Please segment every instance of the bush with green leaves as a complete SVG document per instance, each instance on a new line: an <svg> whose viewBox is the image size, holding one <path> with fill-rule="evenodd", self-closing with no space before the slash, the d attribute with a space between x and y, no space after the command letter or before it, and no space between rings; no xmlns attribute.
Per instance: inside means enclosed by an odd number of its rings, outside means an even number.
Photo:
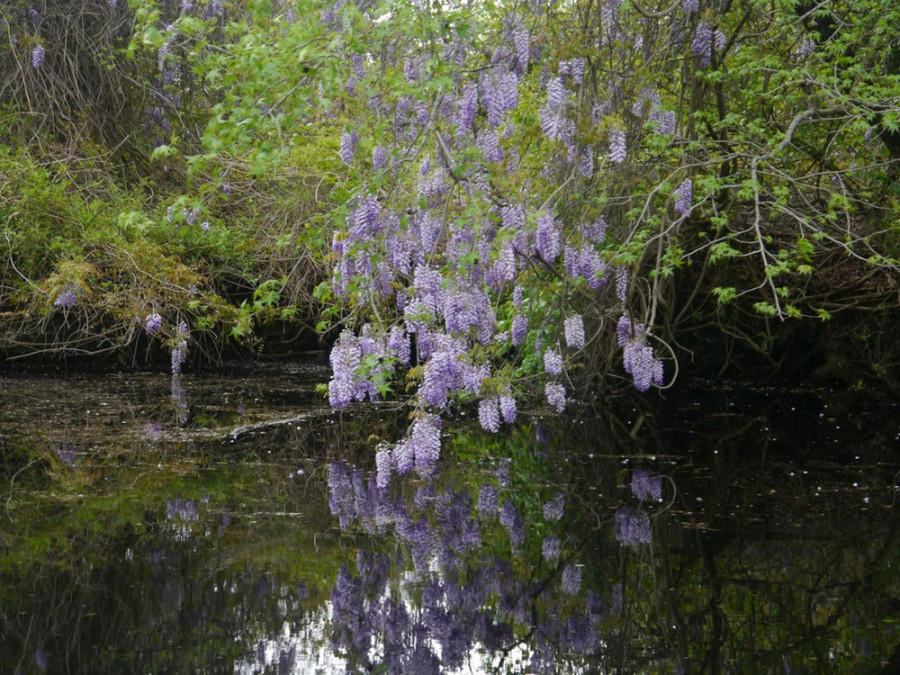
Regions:
<svg viewBox="0 0 900 675"><path fill-rule="evenodd" d="M156 51L164 76L176 58L193 95L202 90L211 103L199 150L186 158L194 190L184 198L205 200L240 176L253 183L293 181L308 216L300 238L312 258L330 265L331 275L315 291L324 308L320 329L336 328L328 399L336 407L389 395L407 395L416 411L409 437L391 451L395 467L428 466L437 454L439 415L456 405L477 404L480 424L491 432L515 418L516 401L537 393L559 412L584 383L625 374L640 391L670 385L677 372L677 332L697 323L719 323L726 331L807 317L824 321L843 308L881 309L897 292L898 43L893 30L899 12L872 1L806 6L796 2L591 2L492 4L377 2L253 2L246 11L226 1L203 13L199 2L164 21L155 2L142 0L137 39ZM175 137L156 150L159 157L182 152Z"/></svg>

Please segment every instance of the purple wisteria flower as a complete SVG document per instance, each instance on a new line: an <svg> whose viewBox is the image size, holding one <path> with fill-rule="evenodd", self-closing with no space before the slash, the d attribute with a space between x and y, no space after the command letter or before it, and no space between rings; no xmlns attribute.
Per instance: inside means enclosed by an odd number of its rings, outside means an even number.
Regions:
<svg viewBox="0 0 900 675"><path fill-rule="evenodd" d="M543 505L543 515L545 520L550 521L557 521L561 519L564 514L565 498L562 493L557 493L554 498Z"/></svg>
<svg viewBox="0 0 900 675"><path fill-rule="evenodd" d="M423 414L416 418L412 426L407 442L414 455L416 471L422 476L429 476L433 471L440 455L441 444L440 433L440 418L433 414Z"/></svg>
<svg viewBox="0 0 900 675"><path fill-rule="evenodd" d="M580 349L584 347L585 340L584 325L582 315L573 315L566 318L564 322L564 331L566 343L569 348Z"/></svg>
<svg viewBox="0 0 900 675"><path fill-rule="evenodd" d="M511 336L513 345L518 346L523 344L525 340L527 332L527 320L522 314L516 314L513 319L511 330Z"/></svg>
<svg viewBox="0 0 900 675"><path fill-rule="evenodd" d="M341 137L340 146L340 156L342 161L347 165L351 164L357 148L359 139L358 134L355 129L350 132L344 132Z"/></svg>
<svg viewBox="0 0 900 675"><path fill-rule="evenodd" d="M482 130L478 135L477 145L482 151L485 161L490 162L502 162L504 157L503 150L499 144L499 137L496 130L488 128Z"/></svg>
<svg viewBox="0 0 900 675"><path fill-rule="evenodd" d="M525 537L525 527L524 520L513 502L508 500L502 504L499 521L508 530L512 547L518 549L524 541Z"/></svg>
<svg viewBox="0 0 900 675"><path fill-rule="evenodd" d="M685 215L691 210L692 202L692 182L690 178L686 178L675 191L676 199L674 207L675 211L678 215Z"/></svg>
<svg viewBox="0 0 900 675"><path fill-rule="evenodd" d="M66 287L63 291L58 294L53 304L57 307L68 308L74 307L78 302L78 296L75 287L70 285Z"/></svg>
<svg viewBox="0 0 900 675"><path fill-rule="evenodd" d="M566 565L562 573L561 583L562 591L568 595L576 595L580 589L582 578L582 572L580 567L570 563Z"/></svg>
<svg viewBox="0 0 900 675"><path fill-rule="evenodd" d="M499 402L500 412L504 422L511 424L515 421L517 413L516 401L512 395L507 393L499 396Z"/></svg>
<svg viewBox="0 0 900 675"><path fill-rule="evenodd" d="M545 386L545 396L547 401L558 413L562 413L566 405L566 392L564 386L561 384L553 382L548 382Z"/></svg>
<svg viewBox="0 0 900 675"><path fill-rule="evenodd" d="M551 375L561 375L563 371L563 360L561 354L554 349L548 348L544 353L544 363L546 372Z"/></svg>
<svg viewBox="0 0 900 675"><path fill-rule="evenodd" d="M144 328L147 334L153 334L161 328L162 324L162 318L160 314L156 313L151 313L146 316L143 323L144 324Z"/></svg>
<svg viewBox="0 0 900 675"><path fill-rule="evenodd" d="M36 46L32 53L32 65L34 69L38 69L44 64L45 60L45 48L41 45Z"/></svg>
<svg viewBox="0 0 900 675"><path fill-rule="evenodd" d="M176 343L171 352L171 371L173 375L179 374L186 359L187 353L189 332L188 327L186 322L182 321L178 323L176 330Z"/></svg>
<svg viewBox="0 0 900 675"><path fill-rule="evenodd" d="M472 126L477 112L478 102L478 86L474 83L469 83L464 88L457 101L457 135L462 136L472 130Z"/></svg>
<svg viewBox="0 0 900 675"><path fill-rule="evenodd" d="M480 400L478 411L479 422L483 430L495 433L499 431L500 423L499 397L494 396Z"/></svg>
<svg viewBox="0 0 900 675"><path fill-rule="evenodd" d="M684 12L688 17L698 11L699 7L699 0L682 0L682 8Z"/></svg>
<svg viewBox="0 0 900 675"><path fill-rule="evenodd" d="M642 392L648 391L652 385L662 386L664 379L663 365L661 360L654 358L653 349L641 339L635 339L630 341L625 345L623 353L623 364L625 371L633 376L635 388Z"/></svg>
<svg viewBox="0 0 900 675"><path fill-rule="evenodd" d="M537 228L535 234L535 239L537 251L541 258L547 263L552 264L560 254L562 248L560 231L558 225L552 215L544 211L537 219Z"/></svg>
<svg viewBox="0 0 900 675"><path fill-rule="evenodd" d="M528 31L519 20L515 20L509 30L511 40L515 49L517 64L519 72L523 72L527 67L530 57L530 39Z"/></svg>
<svg viewBox="0 0 900 675"><path fill-rule="evenodd" d="M650 119L657 122L657 127L656 132L661 135L674 134L676 130L676 119L675 112L671 110L665 111L655 106L650 115Z"/></svg>
<svg viewBox="0 0 900 675"><path fill-rule="evenodd" d="M554 536L549 536L544 538L542 545L542 555L545 561L552 563L559 558L560 550L561 546L558 538Z"/></svg>
<svg viewBox="0 0 900 675"><path fill-rule="evenodd" d="M691 44L692 51L698 59L700 65L704 68L710 66L713 49L720 51L725 48L726 37L722 31L718 29L714 30L706 23L702 21L697 24Z"/></svg>
<svg viewBox="0 0 900 675"><path fill-rule="evenodd" d="M648 544L652 541L650 521L647 514L627 507L622 507L616 512L614 533L617 541L622 544L635 548L643 544Z"/></svg>
<svg viewBox="0 0 900 675"><path fill-rule="evenodd" d="M582 81L586 61L583 57L576 57L571 59L559 62L559 73L561 77L570 77L576 85Z"/></svg>
<svg viewBox="0 0 900 675"><path fill-rule="evenodd" d="M486 108L488 125L496 129L503 121L507 111L515 108L518 103L518 78L513 71L495 69L483 77L480 90L482 100Z"/></svg>
<svg viewBox="0 0 900 675"><path fill-rule="evenodd" d="M378 487L384 489L389 485L391 475L392 453L390 446L382 446L376 452L376 483Z"/></svg>
<svg viewBox="0 0 900 675"><path fill-rule="evenodd" d="M645 329L643 324L639 323L634 324L628 316L624 314L618 318L616 332L618 346L624 346L630 340L641 337Z"/></svg>
<svg viewBox="0 0 900 675"><path fill-rule="evenodd" d="M387 151L384 145L378 145L373 149L372 158L372 166L373 170L380 170L385 164L387 156Z"/></svg>
<svg viewBox="0 0 900 675"><path fill-rule="evenodd" d="M584 147L579 152L577 156L576 167L577 171L589 180L593 175L594 167L593 149L589 147Z"/></svg>
<svg viewBox="0 0 900 675"><path fill-rule="evenodd" d="M334 345L330 354L330 360L332 371L332 377L328 385L329 397L329 404L334 408L344 408L354 400L356 392L356 372L360 365L361 357L358 341L350 330L345 329L341 334L338 340Z"/></svg>
<svg viewBox="0 0 900 675"><path fill-rule="evenodd" d="M655 501L662 501L662 476L651 477L648 471L644 469L635 469L632 473L631 489L634 496L641 501L651 499Z"/></svg>
<svg viewBox="0 0 900 675"><path fill-rule="evenodd" d="M616 295L620 302L626 302L629 280L628 269L623 266L618 266L615 270Z"/></svg>
<svg viewBox="0 0 900 675"><path fill-rule="evenodd" d="M609 156L611 161L615 163L620 164L624 162L627 156L626 143L626 135L624 129L616 127L609 131Z"/></svg>
<svg viewBox="0 0 900 675"><path fill-rule="evenodd" d="M725 48L727 39L724 33L720 30L716 29L713 34L713 45L716 51L719 52Z"/></svg>
<svg viewBox="0 0 900 675"><path fill-rule="evenodd" d="M477 506L478 513L483 516L492 516L496 514L498 503L498 493L496 488L490 485L484 485L480 488Z"/></svg>

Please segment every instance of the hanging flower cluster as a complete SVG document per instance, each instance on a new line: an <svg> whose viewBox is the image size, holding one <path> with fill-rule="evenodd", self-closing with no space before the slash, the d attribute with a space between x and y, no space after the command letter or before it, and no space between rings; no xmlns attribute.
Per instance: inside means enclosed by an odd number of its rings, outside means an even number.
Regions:
<svg viewBox="0 0 900 675"><path fill-rule="evenodd" d="M493 433L516 420L519 381L510 365L530 353L538 357L542 373L530 365L549 407L562 413L569 402L567 362L586 346L585 317L562 305L547 311L545 294L527 291L544 278L554 290L565 284L609 299L608 281L615 275L615 290L620 304L628 300L629 268L609 262L615 249L604 215L595 211L581 223L557 208L552 190L512 189L501 180L521 167L522 134L522 102L538 95L535 131L540 128L539 150L547 156L541 180L551 187L559 176L576 191L596 178L595 145L582 140L584 123L606 131L609 163L622 164L627 158L628 120L607 114L605 103L582 99L587 60L576 56L559 62L537 80L540 58L529 21L510 15L490 58L481 63L478 51L458 35L451 35L440 49L447 57L437 65L418 44L378 65L405 86L380 89L369 65L380 56L348 54L347 77L367 85L341 88L342 107L367 111L369 123L350 116L340 137L340 161L354 168L352 193L342 227L334 233L331 247L333 264L328 293L350 316L332 347L329 403L336 408L383 396L400 370L409 373L416 414L405 439L377 450L378 481L385 484L392 472L429 472L440 451L440 414L457 401L475 404L480 427ZM662 367L642 331L623 342L626 369L641 391L662 382ZM656 91L648 90L636 116L649 109L661 135L675 132L674 112L665 110ZM322 17L330 30L343 31L339 5ZM613 3L610 21L618 27L618 3Z"/></svg>

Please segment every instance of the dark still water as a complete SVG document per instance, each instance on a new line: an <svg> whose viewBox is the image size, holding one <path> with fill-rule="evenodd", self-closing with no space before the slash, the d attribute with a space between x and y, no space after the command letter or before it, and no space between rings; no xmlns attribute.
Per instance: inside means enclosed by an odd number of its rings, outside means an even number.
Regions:
<svg viewBox="0 0 900 675"><path fill-rule="evenodd" d="M370 407L335 416L314 387L328 377L324 370L291 365L224 376L138 374L0 377L0 673L326 673L341 672L456 673L880 673L900 643L900 544L897 531L899 412L897 404L875 401L858 392L778 391L697 384L639 411L622 399L564 418L520 413L520 425L495 435L482 433L464 416L443 427L443 451L437 469L427 475L375 473L374 447L401 434L407 411Z"/></svg>

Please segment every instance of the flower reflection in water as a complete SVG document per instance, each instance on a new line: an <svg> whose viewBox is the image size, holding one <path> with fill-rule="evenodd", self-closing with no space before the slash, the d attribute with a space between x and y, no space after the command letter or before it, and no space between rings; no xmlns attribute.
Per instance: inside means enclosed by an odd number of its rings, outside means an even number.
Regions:
<svg viewBox="0 0 900 675"><path fill-rule="evenodd" d="M347 659L348 669L385 669L389 672L443 673L471 667L476 672L491 672L514 662L527 672L556 673L564 663L569 670L582 670L601 645L600 625L609 615L608 604L594 593L582 593L582 567L565 557L559 537L551 535L531 543L520 505L506 494L498 513L499 493L506 493L510 465L502 463L499 489L490 483L474 491L441 488L434 474L407 501L391 485L379 485L376 477L342 462L330 464L328 476L330 506L343 531L359 527L367 532L393 536L395 554L358 552L355 572L343 565L331 593L331 635L333 648ZM559 493L538 512L546 515L539 531L547 531L563 516L564 498Z"/></svg>

